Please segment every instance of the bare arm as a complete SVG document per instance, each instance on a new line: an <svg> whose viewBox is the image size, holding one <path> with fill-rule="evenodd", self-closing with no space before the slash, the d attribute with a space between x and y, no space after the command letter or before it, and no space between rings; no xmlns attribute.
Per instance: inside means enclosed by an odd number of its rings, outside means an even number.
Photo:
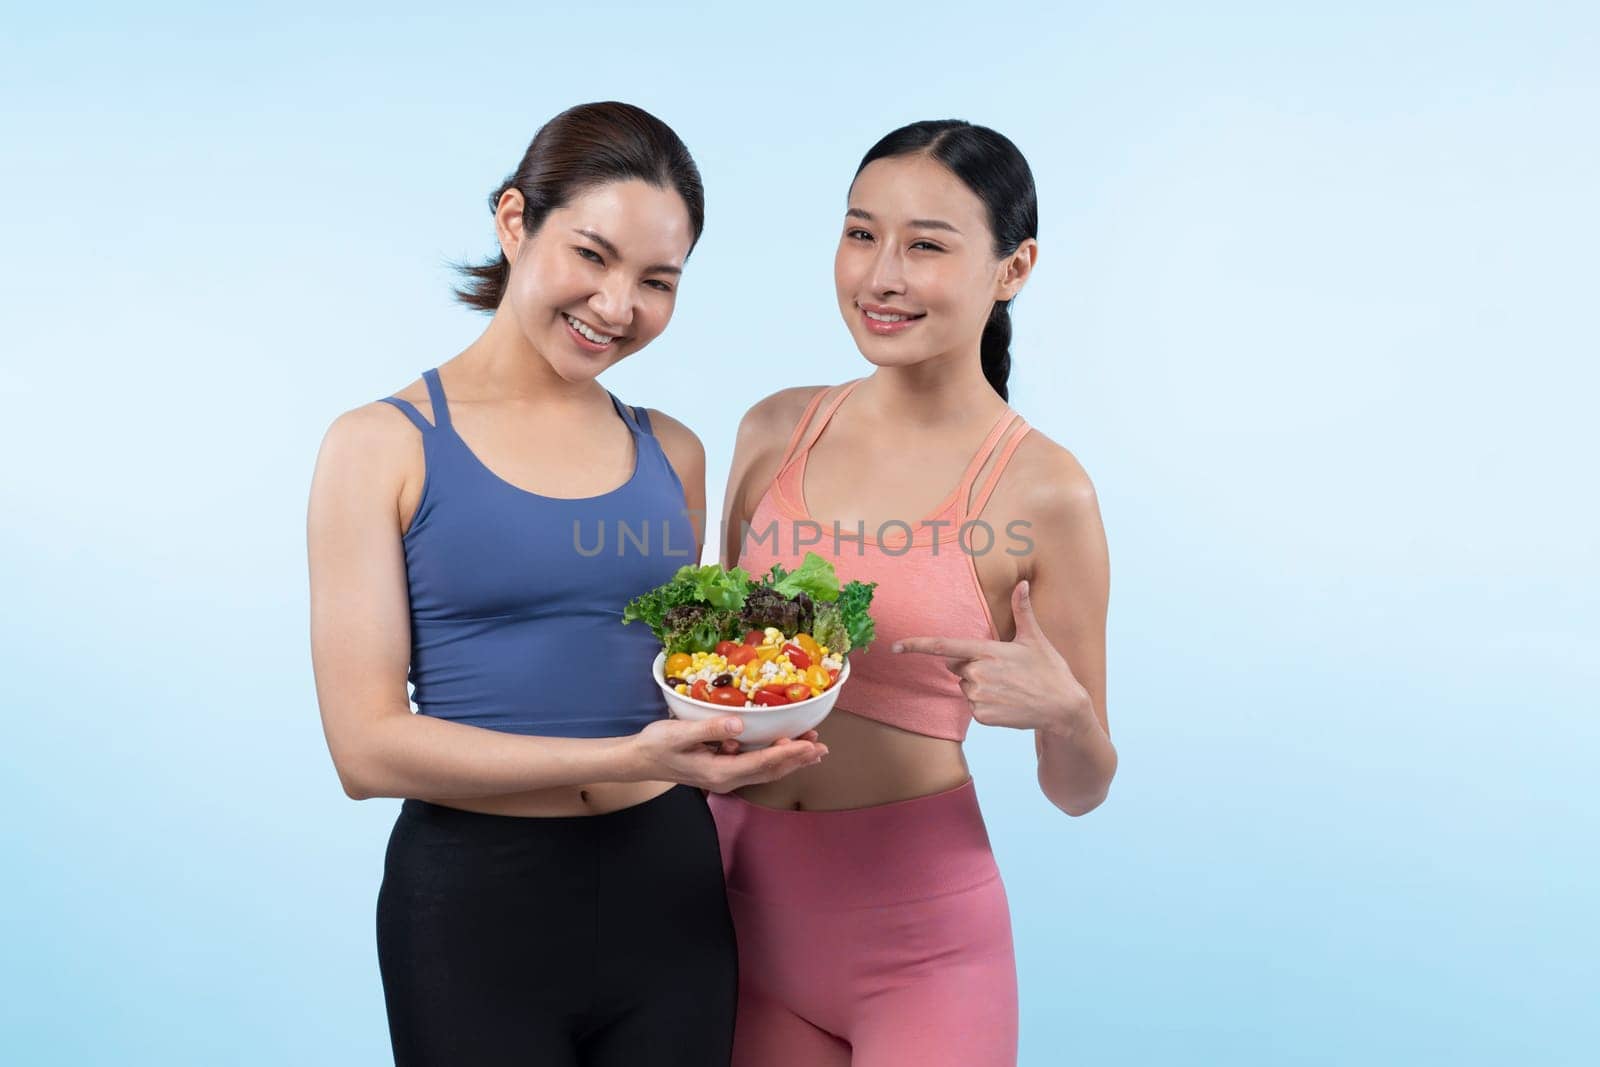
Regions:
<svg viewBox="0 0 1600 1067"><path fill-rule="evenodd" d="M1110 741L1105 708L1105 630L1108 578L1105 541L1092 484L1069 452L1052 446L1029 463L1019 453L1015 481L1028 488L1017 508L1030 522L1034 546L1022 564L1022 578L1013 589L1010 604L1015 635L1008 641L913 636L896 642L893 651L939 655L956 676L979 724L1034 731L1040 784L1047 798L1062 811L1078 817L1102 804L1117 766L1117 754Z"/></svg>
<svg viewBox="0 0 1600 1067"><path fill-rule="evenodd" d="M731 569L737 562L741 550L745 524L750 521L760 497L775 476L786 444L806 406L822 386L806 386L782 390L763 399L746 412L739 425L724 498L721 532L721 563Z"/></svg>
<svg viewBox="0 0 1600 1067"><path fill-rule="evenodd" d="M1109 590L1109 558L1096 495L1087 474L1068 456L1069 467L1047 486L1027 593L1040 629L1067 664L1081 691L1076 705L1054 727L1035 730L1039 783L1048 800L1072 816L1085 814L1104 802L1117 767L1117 753L1110 740L1107 708L1105 638Z"/></svg>
<svg viewBox="0 0 1600 1067"><path fill-rule="evenodd" d="M383 405L373 405L342 416L328 431L318 458L308 514L312 657L323 727L341 784L351 798L422 796L431 798L478 797L600 781L674 780L721 791L780 776L822 754L807 741L736 756L713 754L702 742L735 736L732 717L700 725L663 719L633 737L596 739L525 737L411 714L405 686L410 650L409 607L397 503L411 467L420 469L420 443L402 416Z"/></svg>
<svg viewBox="0 0 1600 1067"><path fill-rule="evenodd" d="M705 540L706 500L706 463L703 443L687 426L664 413L651 409L649 415L652 427L668 459L677 474L684 489L686 509L695 528L695 550L691 560L698 563L701 558Z"/></svg>

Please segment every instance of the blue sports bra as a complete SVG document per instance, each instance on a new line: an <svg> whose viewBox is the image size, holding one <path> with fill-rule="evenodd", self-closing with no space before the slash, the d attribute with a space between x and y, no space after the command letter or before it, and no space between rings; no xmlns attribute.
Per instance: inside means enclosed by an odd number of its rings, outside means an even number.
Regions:
<svg viewBox="0 0 1600 1067"><path fill-rule="evenodd" d="M630 735L667 712L648 668L661 647L648 626L620 624L628 600L670 579L680 566L695 561L695 542L681 483L645 419L610 396L618 415L633 433L636 459L634 474L623 486L598 496L576 499L550 498L515 487L490 471L455 433L437 370L423 372L436 422L430 424L413 405L397 397L383 398L408 416L422 433L426 471L417 511L403 539L412 629L410 680L420 714L511 733L571 737Z"/></svg>

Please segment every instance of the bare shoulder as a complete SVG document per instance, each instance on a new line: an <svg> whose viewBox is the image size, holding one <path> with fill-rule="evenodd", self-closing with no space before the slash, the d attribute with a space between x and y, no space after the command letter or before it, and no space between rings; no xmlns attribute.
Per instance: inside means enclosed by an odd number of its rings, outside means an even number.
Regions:
<svg viewBox="0 0 1600 1067"><path fill-rule="evenodd" d="M692 485L703 485L705 474L706 456L703 442L685 423L659 410L645 408L651 428L668 460L680 479L691 493L701 492Z"/></svg>
<svg viewBox="0 0 1600 1067"><path fill-rule="evenodd" d="M322 447L322 456L344 462L370 462L381 459L385 455L405 455L418 439L418 431L404 414L392 405L381 402L373 402L344 412L331 423L324 436Z"/></svg>
<svg viewBox="0 0 1600 1067"><path fill-rule="evenodd" d="M737 560L741 551L740 534L744 523L752 519L763 489L777 475L785 447L810 402L828 386L813 385L787 388L768 395L749 408L741 419L737 433L724 502L724 536L728 539L722 552L724 561Z"/></svg>
<svg viewBox="0 0 1600 1067"><path fill-rule="evenodd" d="M421 434L404 412L382 401L365 404L339 415L326 430L318 454L313 482L313 499L394 501L406 486L419 481L424 464Z"/></svg>
<svg viewBox="0 0 1600 1067"><path fill-rule="evenodd" d="M681 454L685 456L699 456L703 462L704 452L703 442L686 424L662 411L651 408L642 408L647 413L651 428L669 454Z"/></svg>
<svg viewBox="0 0 1600 1067"><path fill-rule="evenodd" d="M380 400L361 405L338 416L330 426L324 438L324 449L331 445L342 448L366 448L415 442L419 432L406 414L394 406ZM425 383L420 377L389 395L409 402L430 423L434 422L431 400Z"/></svg>
<svg viewBox="0 0 1600 1067"><path fill-rule="evenodd" d="M999 490L1008 500L1014 513L1028 516L1038 522L1071 526L1086 521L1098 521L1098 504L1096 490L1087 471L1071 451L1033 427L1019 444L1002 478Z"/></svg>
<svg viewBox="0 0 1600 1067"><path fill-rule="evenodd" d="M741 420L739 431L740 445L758 446L775 438L780 446L785 442L813 398L830 386L810 385L785 388L769 395L750 407Z"/></svg>

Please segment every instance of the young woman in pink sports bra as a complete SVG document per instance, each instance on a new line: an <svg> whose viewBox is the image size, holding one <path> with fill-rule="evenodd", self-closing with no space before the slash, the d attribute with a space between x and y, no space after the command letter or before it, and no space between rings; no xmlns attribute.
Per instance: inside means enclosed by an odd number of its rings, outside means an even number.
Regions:
<svg viewBox="0 0 1600 1067"><path fill-rule="evenodd" d="M1108 583L1107 551L1092 483L1070 453L1031 428L1007 404L1011 303L1036 262L1037 201L1029 166L1011 141L984 127L946 120L894 130L867 153L851 187L835 268L840 311L874 374L837 387L785 389L754 406L741 423L724 512L724 561L759 575L779 561L792 568L811 550L832 560L841 580L875 581L876 643L851 655L852 676L819 732L831 758L783 779L712 798L739 949L740 989L733 1067L999 1067L1017 1062L1017 988L1008 906L961 746L972 722L1034 733L1040 787L1061 811L1080 816L1102 803L1117 765L1105 712L1104 634Z"/></svg>

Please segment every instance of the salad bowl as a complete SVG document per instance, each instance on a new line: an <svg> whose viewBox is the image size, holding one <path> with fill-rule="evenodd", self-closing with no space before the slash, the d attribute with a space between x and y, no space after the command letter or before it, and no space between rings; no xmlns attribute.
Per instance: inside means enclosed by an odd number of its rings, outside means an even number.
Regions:
<svg viewBox="0 0 1600 1067"><path fill-rule="evenodd" d="M731 716L741 718L745 728L736 738L742 750L760 750L781 738L794 738L820 724L833 708L841 689L849 677L850 666L847 658L836 682L822 693L809 699L777 706L728 707L699 700L677 692L665 681L663 670L667 654L663 649L652 665L652 674L673 716L686 721L701 722Z"/></svg>

